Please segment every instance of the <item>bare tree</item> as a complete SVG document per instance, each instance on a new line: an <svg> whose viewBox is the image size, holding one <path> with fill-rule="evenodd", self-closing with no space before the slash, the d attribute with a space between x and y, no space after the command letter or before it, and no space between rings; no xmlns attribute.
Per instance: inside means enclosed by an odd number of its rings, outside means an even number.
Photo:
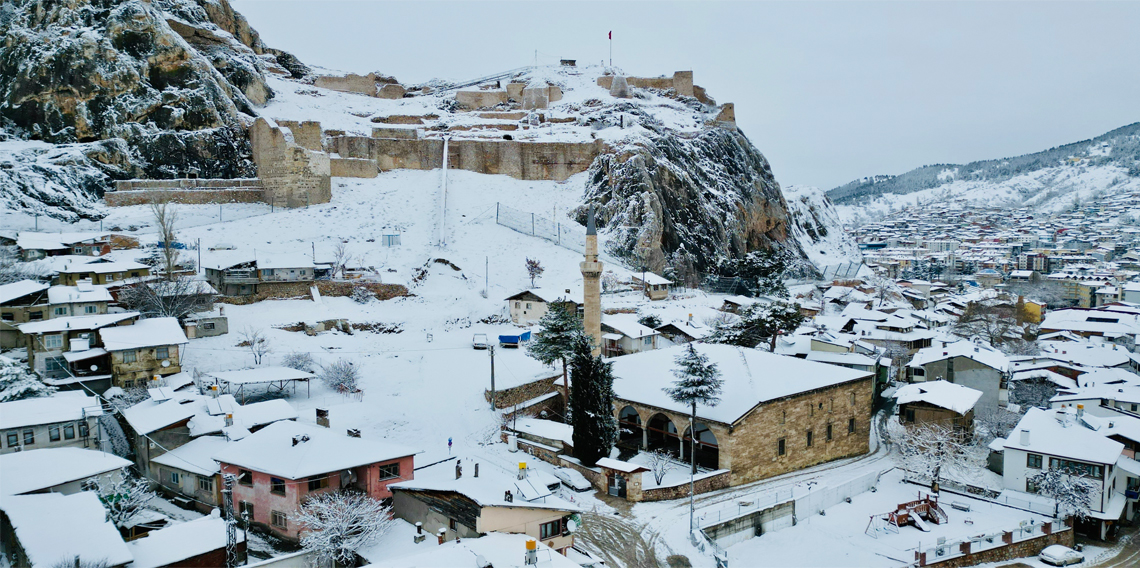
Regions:
<svg viewBox="0 0 1140 568"><path fill-rule="evenodd" d="M660 450L654 450L647 453L648 459L648 466L652 473L657 484L660 485L668 471L674 469L676 465L671 455Z"/></svg>
<svg viewBox="0 0 1140 568"><path fill-rule="evenodd" d="M50 568L109 568L109 562L104 558L97 559L83 558L80 556L76 556L72 559L61 559L52 564Z"/></svg>
<svg viewBox="0 0 1140 568"><path fill-rule="evenodd" d="M155 493L150 490L150 484L147 480L133 476L127 468L123 468L118 478L96 477L86 482L86 488L95 491L108 512L108 517L117 527L121 527L145 508L146 504L156 497Z"/></svg>
<svg viewBox="0 0 1140 568"><path fill-rule="evenodd" d="M1091 509L1092 498L1099 486L1080 473L1057 468L1051 468L1029 478L1032 484L1036 488L1038 493L1054 499L1056 508L1056 516L1064 518L1074 516L1080 519L1086 518Z"/></svg>
<svg viewBox="0 0 1140 568"><path fill-rule="evenodd" d="M344 565L353 565L356 560L356 551L369 545L391 530L395 522L391 517L391 507L386 507L379 501L359 492L339 491L314 495L301 506L298 516L299 523L307 529L300 540L304 549L315 554L319 561L334 562Z"/></svg>
<svg viewBox="0 0 1140 568"><path fill-rule="evenodd" d="M51 271L45 266L37 264L19 262L11 253L4 252L0 254L0 285L8 284L25 280L31 280L41 282L49 282L52 277Z"/></svg>
<svg viewBox="0 0 1140 568"><path fill-rule="evenodd" d="M249 326L238 335L242 340L237 346L249 348L254 358L255 365L260 365L267 354L272 352L272 348L264 334L262 329Z"/></svg>
<svg viewBox="0 0 1140 568"><path fill-rule="evenodd" d="M345 359L340 359L333 363L322 367L320 374L321 380L330 388L342 393L354 392L358 389L359 373L353 362Z"/></svg>
<svg viewBox="0 0 1140 568"><path fill-rule="evenodd" d="M312 373L316 368L317 364L311 354L307 352L291 352L285 356L282 362L283 366L290 368Z"/></svg>
<svg viewBox="0 0 1140 568"><path fill-rule="evenodd" d="M337 276L344 277L347 269L347 265L351 259L351 255L348 250L346 243L340 241L334 249L332 272L332 277L336 278Z"/></svg>
<svg viewBox="0 0 1140 568"><path fill-rule="evenodd" d="M545 270L541 265L540 261L537 259L526 258L526 269L531 282L531 288L535 287L535 280L542 275Z"/></svg>
<svg viewBox="0 0 1140 568"><path fill-rule="evenodd" d="M942 478L961 473L968 474L972 470L983 467L986 457L985 449L975 442L970 435L936 423L924 423L905 428L905 433L899 444L903 468L919 479L931 481L932 490L936 490Z"/></svg>
<svg viewBox="0 0 1140 568"><path fill-rule="evenodd" d="M1057 395L1057 386L1047 379L1041 378L1033 378L1014 381L1009 381L1009 402L1025 408L1033 407L1050 408L1050 399Z"/></svg>
<svg viewBox="0 0 1140 568"><path fill-rule="evenodd" d="M179 262L179 254L178 249L174 248L176 236L175 227L178 217L176 209L170 206L170 200L155 199L151 203L151 210L154 216L156 226L158 230L161 249L161 262L165 272L165 276L168 280L173 278Z"/></svg>
<svg viewBox="0 0 1140 568"><path fill-rule="evenodd" d="M994 406L983 406L976 409L974 418L975 436L979 444L987 445L996 438L1007 438L1022 416L1005 408Z"/></svg>
<svg viewBox="0 0 1140 568"><path fill-rule="evenodd" d="M150 283L141 282L125 288L120 293L119 301L130 309L138 311L147 317L174 317L180 320L193 313L209 309L213 301L213 295L206 282L183 277L178 277L164 282Z"/></svg>

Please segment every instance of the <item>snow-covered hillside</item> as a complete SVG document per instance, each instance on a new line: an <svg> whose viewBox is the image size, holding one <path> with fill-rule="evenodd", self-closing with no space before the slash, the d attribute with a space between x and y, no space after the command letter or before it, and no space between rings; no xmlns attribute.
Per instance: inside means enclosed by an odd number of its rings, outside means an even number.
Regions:
<svg viewBox="0 0 1140 568"><path fill-rule="evenodd" d="M1110 132L1096 138L1022 156L957 165L948 164L925 166L897 176L876 176L857 180L827 192L845 223L857 224L882 218L911 205L935 202L1027 208L1044 213L1055 213L1087 201L1140 189L1140 122Z"/></svg>
<svg viewBox="0 0 1140 568"><path fill-rule="evenodd" d="M818 268L848 263L861 263L862 255L854 242L844 230L837 210L825 193L817 187L786 185L781 188L789 207L790 226L795 237L811 262Z"/></svg>

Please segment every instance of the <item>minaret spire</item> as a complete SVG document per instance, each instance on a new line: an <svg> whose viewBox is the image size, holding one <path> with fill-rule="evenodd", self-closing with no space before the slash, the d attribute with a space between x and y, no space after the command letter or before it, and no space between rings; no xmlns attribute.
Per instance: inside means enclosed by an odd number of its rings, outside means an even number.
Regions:
<svg viewBox="0 0 1140 568"><path fill-rule="evenodd" d="M589 205L587 217L586 244L584 254L584 260L580 265L583 278L584 300L583 326L586 334L592 338L594 346L592 355L600 355L602 346L600 286L600 279L603 267L602 263L598 259L598 249L595 219L593 206Z"/></svg>

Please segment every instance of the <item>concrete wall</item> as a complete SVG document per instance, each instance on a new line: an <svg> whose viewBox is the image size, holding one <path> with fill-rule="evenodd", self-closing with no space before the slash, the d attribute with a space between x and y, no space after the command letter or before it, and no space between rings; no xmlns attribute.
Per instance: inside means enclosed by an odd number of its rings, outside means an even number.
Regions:
<svg viewBox="0 0 1140 568"><path fill-rule="evenodd" d="M917 560L917 566L935 566L939 568L962 568L985 563L1011 561L1021 558L1036 556L1049 545L1059 544L1072 548L1075 543L1075 533L1070 527L1065 529L1049 534L1015 543L1002 547L985 550L977 553L968 554L939 562L927 558L924 552Z"/></svg>
<svg viewBox="0 0 1140 568"><path fill-rule="evenodd" d="M788 501L765 509L746 514L706 528L702 530L708 538L715 541L719 546L726 548L764 533L770 532L793 526L795 510L794 502Z"/></svg>
<svg viewBox="0 0 1140 568"><path fill-rule="evenodd" d="M250 137L253 148L253 157L258 169L258 175L265 189L264 200L272 205L291 208L329 202L331 198L331 169L329 157L326 153L309 150L296 142L292 133L288 128L281 128L275 122L259 117L250 129Z"/></svg>
<svg viewBox="0 0 1140 568"><path fill-rule="evenodd" d="M925 373L925 381L936 381L939 377L950 382L978 390L983 393L975 408L981 408L985 407L994 408L998 406L1000 392L1001 372L967 357L954 357L938 361L934 361L923 366ZM952 364L954 371L949 370Z"/></svg>
<svg viewBox="0 0 1140 568"><path fill-rule="evenodd" d="M79 420L36 425L0 431L0 454L39 449L72 447L98 449L101 436L101 429L96 418L86 418L88 437L80 436ZM34 444L24 445L26 430L32 430ZM50 434L54 429L58 429L60 439L56 442L51 441ZM10 444L9 433L17 433L17 441L15 445ZM67 426L71 426L74 436L70 439L66 437Z"/></svg>
<svg viewBox="0 0 1140 568"><path fill-rule="evenodd" d="M449 167L488 174L500 174L523 180L548 180L563 181L572 175L585 171L606 146L600 141L589 143L545 143L497 140L453 140L449 144ZM372 159L376 161L380 171L399 169L429 170L441 167L443 162L443 141L439 139L410 140L382 139L354 136L341 136L330 139L330 150L343 157Z"/></svg>
<svg viewBox="0 0 1140 568"><path fill-rule="evenodd" d="M200 476L179 468L156 464L152 464L149 473L150 479L154 480L166 491L180 496L184 496L213 505L221 505L220 497L221 481L218 475L207 476L210 480L210 490L200 489L198 480ZM200 510L207 506L196 502L194 506ZM173 474L177 474L179 480L175 483Z"/></svg>

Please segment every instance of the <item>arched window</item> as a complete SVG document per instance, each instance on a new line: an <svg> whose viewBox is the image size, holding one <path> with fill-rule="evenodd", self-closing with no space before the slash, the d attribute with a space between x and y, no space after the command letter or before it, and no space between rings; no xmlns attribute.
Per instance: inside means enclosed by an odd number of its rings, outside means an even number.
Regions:
<svg viewBox="0 0 1140 568"><path fill-rule="evenodd" d="M697 422L695 426L696 432L696 460L698 467L714 470L719 468L719 445L715 435L705 423ZM686 429L684 437L683 456L684 461L690 462L689 454L691 445L691 429Z"/></svg>
<svg viewBox="0 0 1140 568"><path fill-rule="evenodd" d="M648 450L663 450L675 455L679 455L680 449L680 440L677 429L673 422L663 414L654 414L649 421L647 426Z"/></svg>
<svg viewBox="0 0 1140 568"><path fill-rule="evenodd" d="M619 413L619 443L633 446L640 449L643 441L643 430L640 417L636 410L631 406L626 405Z"/></svg>

